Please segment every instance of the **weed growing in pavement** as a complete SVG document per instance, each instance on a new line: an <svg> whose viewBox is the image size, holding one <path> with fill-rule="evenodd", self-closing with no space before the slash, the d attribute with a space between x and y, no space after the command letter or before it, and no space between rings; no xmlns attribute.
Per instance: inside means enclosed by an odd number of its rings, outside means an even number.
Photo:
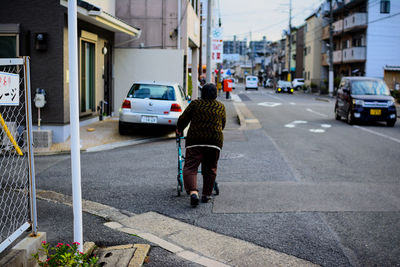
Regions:
<svg viewBox="0 0 400 267"><path fill-rule="evenodd" d="M96 255L92 256L78 251L78 246L81 245L77 242L72 243L72 245L60 243L53 247L44 240L41 245L42 247L40 251L44 252L45 258L43 261L39 255L39 252L31 255L36 259L39 266L49 267L58 266L84 267L101 266L97 263L99 259Z"/></svg>

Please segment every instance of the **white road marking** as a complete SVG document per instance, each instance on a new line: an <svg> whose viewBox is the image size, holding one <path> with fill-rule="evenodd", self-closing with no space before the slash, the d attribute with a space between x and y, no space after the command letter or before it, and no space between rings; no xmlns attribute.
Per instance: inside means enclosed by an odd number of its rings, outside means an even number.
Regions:
<svg viewBox="0 0 400 267"><path fill-rule="evenodd" d="M322 129L309 129L310 132L317 133L323 133L326 131Z"/></svg>
<svg viewBox="0 0 400 267"><path fill-rule="evenodd" d="M285 127L290 128L292 128L297 127L293 124L286 124Z"/></svg>
<svg viewBox="0 0 400 267"><path fill-rule="evenodd" d="M308 121L297 120L295 121L291 122L293 123L298 124L306 124L307 122Z"/></svg>
<svg viewBox="0 0 400 267"><path fill-rule="evenodd" d="M396 138L392 137L389 136L372 130L359 126L355 125L352 126L359 129L376 135L390 140L400 144L400 140Z"/></svg>
<svg viewBox="0 0 400 267"><path fill-rule="evenodd" d="M324 117L328 117L328 115L321 113L315 111L309 108L307 108L306 111L319 115Z"/></svg>
<svg viewBox="0 0 400 267"><path fill-rule="evenodd" d="M258 103L258 105L268 107L275 107L281 105L282 105L282 103L270 102L261 102L263 103Z"/></svg>
<svg viewBox="0 0 400 267"><path fill-rule="evenodd" d="M329 128L332 126L329 124L321 124L321 127L325 128Z"/></svg>
<svg viewBox="0 0 400 267"><path fill-rule="evenodd" d="M292 102L288 103L291 105L296 105L296 103Z"/></svg>
<svg viewBox="0 0 400 267"><path fill-rule="evenodd" d="M232 92L231 97L234 102L242 102L241 98L236 94L233 94Z"/></svg>

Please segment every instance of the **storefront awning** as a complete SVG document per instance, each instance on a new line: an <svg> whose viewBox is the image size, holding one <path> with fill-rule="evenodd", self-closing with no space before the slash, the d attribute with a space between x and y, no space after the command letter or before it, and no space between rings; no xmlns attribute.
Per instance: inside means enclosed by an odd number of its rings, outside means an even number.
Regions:
<svg viewBox="0 0 400 267"><path fill-rule="evenodd" d="M97 26L113 32L119 32L127 34L131 36L139 37L142 31L138 28L132 27L123 21L112 15L104 11L101 7L97 6L85 1L79 0L77 2L78 7L77 8L77 13L78 19L85 21ZM68 8L68 0L60 0L61 5Z"/></svg>

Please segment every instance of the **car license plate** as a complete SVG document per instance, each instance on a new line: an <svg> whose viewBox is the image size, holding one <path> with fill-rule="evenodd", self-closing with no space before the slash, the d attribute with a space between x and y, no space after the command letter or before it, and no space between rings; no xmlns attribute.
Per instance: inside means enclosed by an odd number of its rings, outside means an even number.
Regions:
<svg viewBox="0 0 400 267"><path fill-rule="evenodd" d="M370 115L381 115L381 109L370 109Z"/></svg>
<svg viewBox="0 0 400 267"><path fill-rule="evenodd" d="M143 123L157 123L157 117L151 116L142 116L141 121Z"/></svg>

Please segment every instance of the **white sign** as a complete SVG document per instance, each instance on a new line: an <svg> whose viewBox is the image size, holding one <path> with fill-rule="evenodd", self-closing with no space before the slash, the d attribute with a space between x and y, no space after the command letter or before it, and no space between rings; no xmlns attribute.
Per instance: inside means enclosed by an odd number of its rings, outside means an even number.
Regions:
<svg viewBox="0 0 400 267"><path fill-rule="evenodd" d="M222 63L223 61L222 57L223 53L223 40L221 39L213 39L212 42L211 57L213 62L218 63Z"/></svg>
<svg viewBox="0 0 400 267"><path fill-rule="evenodd" d="M0 105L18 106L19 104L19 74L8 73L4 72L0 72Z"/></svg>

